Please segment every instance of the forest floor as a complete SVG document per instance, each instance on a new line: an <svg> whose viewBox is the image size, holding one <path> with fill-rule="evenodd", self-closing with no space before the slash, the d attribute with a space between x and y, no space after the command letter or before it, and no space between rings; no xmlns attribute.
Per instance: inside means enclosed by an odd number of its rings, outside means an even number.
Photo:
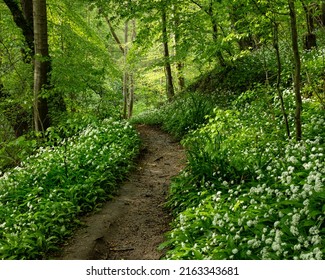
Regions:
<svg viewBox="0 0 325 280"><path fill-rule="evenodd" d="M99 212L90 214L81 219L83 225L66 243L59 254L54 259L72 260L156 260L161 258L164 253L156 248L164 241L164 235L168 231L171 220L171 216L164 206L170 183L171 178L176 175L184 168L185 160L185 152L178 142L174 140L171 136L157 128L144 125L137 125L142 141L142 146L135 170L129 174L128 180L121 185L118 195L112 200L107 202Z"/></svg>

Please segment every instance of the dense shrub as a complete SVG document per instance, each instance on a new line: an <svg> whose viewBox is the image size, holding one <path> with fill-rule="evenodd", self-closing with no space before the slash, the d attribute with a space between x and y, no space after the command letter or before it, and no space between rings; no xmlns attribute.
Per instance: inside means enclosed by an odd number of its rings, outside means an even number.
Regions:
<svg viewBox="0 0 325 280"><path fill-rule="evenodd" d="M108 119L96 124L89 125L74 136L63 140L52 147L40 148L37 154L31 156L12 170L0 175L0 259L35 259L44 258L47 253L55 248L71 231L78 223L78 216L94 209L113 194L117 184L126 174L132 166L132 160L138 150L138 137L134 129L126 122L119 122Z"/></svg>

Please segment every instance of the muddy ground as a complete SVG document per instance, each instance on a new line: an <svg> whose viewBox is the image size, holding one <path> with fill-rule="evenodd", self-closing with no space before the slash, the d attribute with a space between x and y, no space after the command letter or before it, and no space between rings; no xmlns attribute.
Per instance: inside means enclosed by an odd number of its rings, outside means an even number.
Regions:
<svg viewBox="0 0 325 280"><path fill-rule="evenodd" d="M67 241L60 254L55 257L56 259L71 260L155 260L162 258L163 252L156 249L164 240L164 235L169 229L171 217L164 205L168 191L171 178L176 175L184 168L185 160L185 154L181 145L169 135L157 128L139 124L137 128L143 143L136 168L128 177L127 181L121 185L119 193L113 200L106 203L100 212L89 215L82 219L84 226L76 231L75 235Z"/></svg>

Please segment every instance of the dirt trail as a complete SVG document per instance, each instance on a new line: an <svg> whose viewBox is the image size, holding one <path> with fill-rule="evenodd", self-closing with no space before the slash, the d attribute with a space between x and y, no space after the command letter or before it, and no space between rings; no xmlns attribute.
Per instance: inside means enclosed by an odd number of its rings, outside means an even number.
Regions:
<svg viewBox="0 0 325 280"><path fill-rule="evenodd" d="M171 177L176 176L184 166L185 158L184 151L181 146L168 135L157 128L140 125L137 128L143 141L143 145L136 170L130 174L128 181L121 186L118 196L105 204L101 211L82 219L85 226L78 230L62 249L62 253L56 259L71 260L98 260L102 259L119 260L151 260L160 259L163 253L157 250L157 246L164 241L164 233L168 231L171 218L163 206L168 190Z"/></svg>

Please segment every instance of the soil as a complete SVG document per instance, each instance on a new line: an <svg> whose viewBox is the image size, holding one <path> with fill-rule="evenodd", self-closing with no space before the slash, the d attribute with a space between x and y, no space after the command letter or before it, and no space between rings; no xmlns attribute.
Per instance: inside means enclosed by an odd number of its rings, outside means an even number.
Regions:
<svg viewBox="0 0 325 280"><path fill-rule="evenodd" d="M83 227L77 230L73 237L66 242L56 259L69 260L159 260L165 252L158 250L158 246L164 241L164 237L169 228L171 216L164 206L170 183L171 178L176 175L184 168L185 160L185 154L183 148L171 136L157 128L138 124L137 129L142 140L142 146L136 169L131 172L126 182L121 185L118 195L112 200L107 202L100 211L82 218Z"/></svg>

